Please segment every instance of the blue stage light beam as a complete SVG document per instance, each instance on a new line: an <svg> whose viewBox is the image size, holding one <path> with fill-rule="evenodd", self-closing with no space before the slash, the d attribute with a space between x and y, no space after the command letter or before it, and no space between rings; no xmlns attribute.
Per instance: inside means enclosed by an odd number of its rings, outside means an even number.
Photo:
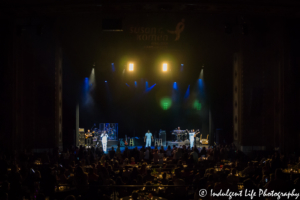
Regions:
<svg viewBox="0 0 300 200"><path fill-rule="evenodd" d="M181 70L182 72L184 68L184 64L181 64Z"/></svg>
<svg viewBox="0 0 300 200"><path fill-rule="evenodd" d="M200 91L201 92L202 92L204 88L204 84L202 79L198 79L198 87Z"/></svg>
<svg viewBox="0 0 300 200"><path fill-rule="evenodd" d="M189 85L186 92L184 97L185 99L189 97L190 93L190 85Z"/></svg>
<svg viewBox="0 0 300 200"><path fill-rule="evenodd" d="M91 91L93 90L94 84L91 83L91 79L87 77L84 79L83 86L83 91L82 98L83 102L82 100L84 106L92 106L94 102L93 99L93 97L91 95Z"/></svg>
<svg viewBox="0 0 300 200"><path fill-rule="evenodd" d="M203 80L202 79L198 79L198 84L199 88L202 88L203 86Z"/></svg>
<svg viewBox="0 0 300 200"><path fill-rule="evenodd" d="M84 94L87 94L89 91L89 79L87 76L84 81Z"/></svg>
<svg viewBox="0 0 300 200"><path fill-rule="evenodd" d="M126 83L126 86L130 87L129 84Z"/></svg>
<svg viewBox="0 0 300 200"><path fill-rule="evenodd" d="M114 63L111 63L112 72L115 72L115 68Z"/></svg>
<svg viewBox="0 0 300 200"><path fill-rule="evenodd" d="M108 81L105 81L106 95L105 95L109 102L113 101L112 100L112 97L109 86Z"/></svg>
<svg viewBox="0 0 300 200"><path fill-rule="evenodd" d="M146 89L146 92L148 92L152 90L156 84L155 84L150 87Z"/></svg>
<svg viewBox="0 0 300 200"><path fill-rule="evenodd" d="M202 79L198 79L198 87L200 97L199 95L200 98L201 96L204 97L204 83Z"/></svg>
<svg viewBox="0 0 300 200"><path fill-rule="evenodd" d="M173 102L177 102L178 99L179 101L179 95L180 95L178 90L178 86L177 82L175 82L173 83L172 98Z"/></svg>
<svg viewBox="0 0 300 200"><path fill-rule="evenodd" d="M178 90L178 86L176 82L173 83L173 88L174 90Z"/></svg>
<svg viewBox="0 0 300 200"><path fill-rule="evenodd" d="M198 82L197 80L198 84L197 82L198 88L199 93L198 91L198 97L201 99L205 98L205 90L204 75L204 71L203 66L200 72Z"/></svg>
<svg viewBox="0 0 300 200"><path fill-rule="evenodd" d="M146 81L145 84L145 88L147 91L148 87L148 81Z"/></svg>
<svg viewBox="0 0 300 200"><path fill-rule="evenodd" d="M134 82L135 86L136 88L137 86L137 81Z"/></svg>

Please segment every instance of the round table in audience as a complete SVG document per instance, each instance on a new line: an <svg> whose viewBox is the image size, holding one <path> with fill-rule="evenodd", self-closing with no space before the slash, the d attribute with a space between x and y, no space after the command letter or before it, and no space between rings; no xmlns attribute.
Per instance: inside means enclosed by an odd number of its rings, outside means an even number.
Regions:
<svg viewBox="0 0 300 200"><path fill-rule="evenodd" d="M166 200L168 199L156 196L152 196L151 198L147 198L147 199L152 200ZM129 197L120 198L120 200L134 200L132 196L127 196ZM138 199L140 199L139 197ZM144 197L143 199L145 199Z"/></svg>
<svg viewBox="0 0 300 200"><path fill-rule="evenodd" d="M300 169L296 170L297 169L293 169L289 168L291 169L285 169L281 170L284 172L282 173L288 174L292 174L290 173L295 174L299 174L300 173Z"/></svg>

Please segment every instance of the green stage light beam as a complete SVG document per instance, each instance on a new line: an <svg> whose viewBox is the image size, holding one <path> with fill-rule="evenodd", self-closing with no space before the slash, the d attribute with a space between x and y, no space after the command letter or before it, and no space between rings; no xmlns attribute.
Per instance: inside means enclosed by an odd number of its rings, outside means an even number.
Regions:
<svg viewBox="0 0 300 200"><path fill-rule="evenodd" d="M202 106L202 104L197 100L195 100L193 105L194 109L198 110L199 112L201 110Z"/></svg>
<svg viewBox="0 0 300 200"><path fill-rule="evenodd" d="M170 98L166 97L164 99L163 97L160 101L160 104L163 110L167 110L171 107L172 103L172 100Z"/></svg>

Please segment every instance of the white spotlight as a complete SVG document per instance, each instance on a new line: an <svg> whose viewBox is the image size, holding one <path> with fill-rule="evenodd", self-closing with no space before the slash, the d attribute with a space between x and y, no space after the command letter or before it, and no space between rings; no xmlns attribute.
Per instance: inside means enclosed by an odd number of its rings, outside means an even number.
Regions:
<svg viewBox="0 0 300 200"><path fill-rule="evenodd" d="M134 69L134 65L135 64L131 63L129 65L129 71L133 71Z"/></svg>
<svg viewBox="0 0 300 200"><path fill-rule="evenodd" d="M162 69L165 73L167 71L168 65L167 63L163 63L163 69Z"/></svg>

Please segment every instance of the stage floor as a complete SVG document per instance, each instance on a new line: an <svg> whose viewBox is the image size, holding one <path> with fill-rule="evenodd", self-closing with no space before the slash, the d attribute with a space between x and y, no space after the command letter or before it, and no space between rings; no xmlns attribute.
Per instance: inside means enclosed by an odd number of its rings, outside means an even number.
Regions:
<svg viewBox="0 0 300 200"><path fill-rule="evenodd" d="M204 148L202 147L208 148L209 145L203 145L201 144L196 146L199 148L199 147ZM120 147L121 151L123 152L125 149L125 147ZM131 147L133 146L127 148L130 149L134 149L136 146ZM142 146L137 146L139 150L140 148L141 150ZM167 146L164 146L164 150L167 150ZM156 147L152 146L151 145L151 149L154 149ZM171 146L171 150L173 147L174 146ZM111 146L110 148L107 149L111 150ZM115 149L118 147L114 147ZM160 147L159 148L160 150Z"/></svg>
<svg viewBox="0 0 300 200"><path fill-rule="evenodd" d="M168 146L167 146L164 146L164 150L167 150L168 147L169 145L170 146L172 150L174 144L175 146L175 143L174 142L170 143L169 141L168 145ZM141 149L143 146L128 146L128 149L134 149L136 147L139 149ZM208 145L197 144L198 149L199 147L203 148L203 147L207 148L210 146ZM108 146L107 149L109 152L112 148L113 146L114 148L115 150L117 147L117 145L112 145L112 146ZM121 152L123 152L125 149L125 147L120 147ZM177 147L181 145L182 147L182 145L180 142L177 146L176 144ZM155 147L156 146L151 146L151 149L154 149ZM159 150L162 147L158 147Z"/></svg>
<svg viewBox="0 0 300 200"><path fill-rule="evenodd" d="M167 141L166 144L168 145L164 146L164 150L165 150L170 146L172 150L173 146L174 145L178 147L184 145L189 146L189 143L185 142L179 142ZM116 140L109 140L107 144L107 151L106 153L112 149L112 146L115 149L117 149L118 141ZM138 145L136 146L128 146L127 145L128 149L134 149L136 147L139 149L140 149L144 146ZM198 143L197 142L197 147L204 148L202 147L208 148L209 146L210 145L206 145ZM125 145L124 147L120 147L121 152L123 152L125 149ZM151 146L151 149L154 149L155 147L156 146ZM159 145L158 149L162 148ZM86 148L91 148L90 146Z"/></svg>

